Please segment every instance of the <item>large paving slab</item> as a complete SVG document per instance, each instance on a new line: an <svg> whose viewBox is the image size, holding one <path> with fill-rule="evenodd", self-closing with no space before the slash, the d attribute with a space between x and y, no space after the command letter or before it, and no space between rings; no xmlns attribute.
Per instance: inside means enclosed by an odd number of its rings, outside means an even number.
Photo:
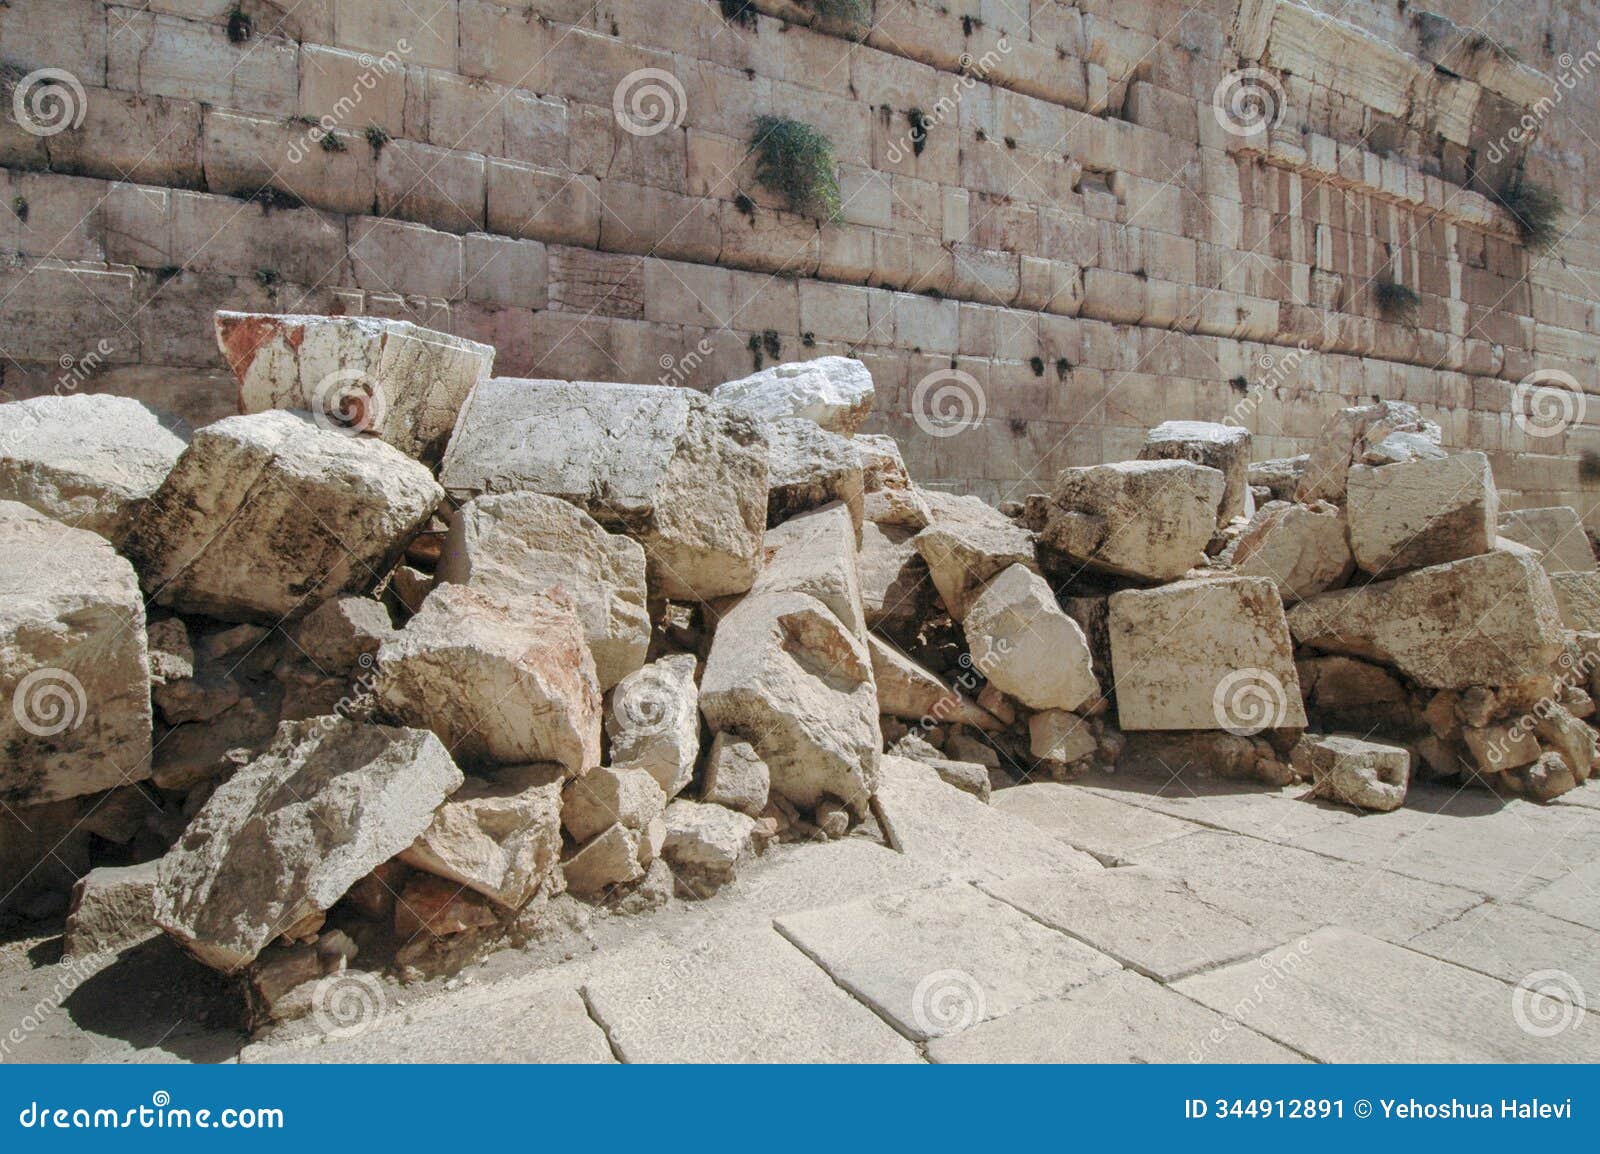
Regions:
<svg viewBox="0 0 1600 1154"><path fill-rule="evenodd" d="M1031 823L1009 816L942 781L932 769L907 759L885 756L880 764L880 780L874 806L892 848L964 878L989 880L1050 870L1096 870L1102 867L1092 856L1073 849Z"/></svg>
<svg viewBox="0 0 1600 1154"><path fill-rule="evenodd" d="M1591 861L1574 869L1560 878L1527 891L1521 899L1521 903L1554 917L1595 929L1600 929L1600 861Z"/></svg>
<svg viewBox="0 0 1600 1154"><path fill-rule="evenodd" d="M1276 790L1253 784L1200 779L1191 781L1179 775L1160 780L1141 774L1111 776L1094 775L1078 785L1119 802L1209 827L1282 842L1358 819L1352 811L1307 798L1308 786L1294 786Z"/></svg>
<svg viewBox="0 0 1600 1154"><path fill-rule="evenodd" d="M930 1060L945 1063L1293 1063L1305 1061L1300 1055L1227 1018L1140 975L1123 970L1075 990L1063 998L1044 1001L952 1036L934 1039L927 1045Z"/></svg>
<svg viewBox="0 0 1600 1154"><path fill-rule="evenodd" d="M1577 807L1547 807L1520 800L1505 800L1481 790L1449 790L1427 786L1412 788L1405 808L1387 813L1367 814L1354 821L1296 838L1289 844L1345 860L1373 865L1412 877L1469 888L1498 898L1509 898L1565 876L1570 871L1600 857L1600 814Z"/></svg>
<svg viewBox="0 0 1600 1154"><path fill-rule="evenodd" d="M324 1010L331 1032L291 1044L246 1046L238 1059L244 1063L537 1063L611 1063L615 1061L602 1029L589 1017L581 995L574 988L555 988L512 999L469 1005L448 1001L430 1013L413 1015L387 1001L376 984L359 990L348 973L323 980L336 985L324 998L338 998L337 983L349 983L348 1001L357 1014L345 1020L331 1014L337 1003Z"/></svg>
<svg viewBox="0 0 1600 1154"><path fill-rule="evenodd" d="M1204 828L1194 823L1180 820L1138 804L1129 804L1110 794L1052 782L1040 782L996 791L989 802L996 811L1028 822L1107 864L1125 859L1129 853Z"/></svg>
<svg viewBox="0 0 1600 1154"><path fill-rule="evenodd" d="M1142 974L1166 982L1243 957L1257 955L1277 945L1282 937L1257 927L1237 913L1207 901L1180 876L1148 867L1136 866L1072 875L1037 875L990 883L983 889L1046 924L1083 941Z"/></svg>
<svg viewBox="0 0 1600 1154"><path fill-rule="evenodd" d="M1600 776L1595 776L1585 783L1557 798L1553 804L1560 806L1574 806L1592 809L1600 809Z"/></svg>
<svg viewBox="0 0 1600 1154"><path fill-rule="evenodd" d="M737 916L765 920L777 915L839 905L862 898L919 889L939 883L947 876L944 870L856 835L838 841L778 845L760 859L742 868L734 882L719 891L717 907Z"/></svg>
<svg viewBox="0 0 1600 1154"><path fill-rule="evenodd" d="M1410 948L1512 983L1519 983L1532 974L1555 971L1570 975L1580 989L1600 998L1600 932L1517 905L1486 903L1406 943Z"/></svg>
<svg viewBox="0 0 1600 1154"><path fill-rule="evenodd" d="M920 1060L912 1044L832 981L826 973L772 929L712 935L647 954L632 949L584 985L584 993L593 1017L601 1023L615 1052L627 1062L786 1062L894 1063Z"/></svg>
<svg viewBox="0 0 1600 1154"><path fill-rule="evenodd" d="M1392 873L1370 864L1345 862L1254 838L1211 830L1158 845L1135 854L1136 861L1181 875L1202 899L1236 913L1279 941L1329 923L1349 926L1391 941L1403 942L1479 904L1481 895L1465 889L1437 884Z"/></svg>
<svg viewBox="0 0 1600 1154"><path fill-rule="evenodd" d="M782 917L775 922L777 929L838 982L907 1037L920 1041L957 1032L1050 996L1059 996L1119 967L1109 957L1047 927L960 881L935 888Z"/></svg>
<svg viewBox="0 0 1600 1154"><path fill-rule="evenodd" d="M1318 1060L1333 1062L1591 1062L1600 1057L1600 1028L1591 1017L1547 1038L1524 1028L1524 1022L1543 1023L1560 1017L1562 1007L1538 995L1517 996L1510 984L1341 927L1326 927L1260 957L1182 980L1172 988Z"/></svg>

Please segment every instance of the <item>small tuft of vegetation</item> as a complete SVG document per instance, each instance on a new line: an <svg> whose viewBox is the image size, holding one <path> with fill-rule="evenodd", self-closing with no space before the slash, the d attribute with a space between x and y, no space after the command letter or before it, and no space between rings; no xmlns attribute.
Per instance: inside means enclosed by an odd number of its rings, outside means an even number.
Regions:
<svg viewBox="0 0 1600 1154"><path fill-rule="evenodd" d="M760 372L764 365L761 336L753 335L748 338L747 349L752 355L753 371Z"/></svg>
<svg viewBox="0 0 1600 1154"><path fill-rule="evenodd" d="M366 139L374 154L380 153L383 147L389 143L392 138L389 132L381 126L375 124L365 127L364 134Z"/></svg>
<svg viewBox="0 0 1600 1154"><path fill-rule="evenodd" d="M347 151L347 146L342 140L331 132L327 132L321 138L320 145L323 151L330 153L342 153Z"/></svg>
<svg viewBox="0 0 1600 1154"><path fill-rule="evenodd" d="M771 328L763 331L761 339L762 347L766 355L777 361L781 356L781 339L779 333Z"/></svg>
<svg viewBox="0 0 1600 1154"><path fill-rule="evenodd" d="M803 5L825 20L842 25L865 26L870 23L872 7L871 0L802 0Z"/></svg>
<svg viewBox="0 0 1600 1154"><path fill-rule="evenodd" d="M910 138L913 154L920 157L927 145L928 133L932 126L933 122L920 108L913 108L906 114L910 125Z"/></svg>
<svg viewBox="0 0 1600 1154"><path fill-rule="evenodd" d="M304 207L304 201L294 194L272 186L263 186L252 193L238 194L242 200L260 205L264 213L277 209L296 209Z"/></svg>
<svg viewBox="0 0 1600 1154"><path fill-rule="evenodd" d="M1008 420L1009 429L1014 437L1021 437L1026 435L1028 427L1028 423L1025 418L1013 417Z"/></svg>
<svg viewBox="0 0 1600 1154"><path fill-rule="evenodd" d="M787 118L765 115L756 120L751 146L757 158L756 178L762 186L784 197L793 211L828 221L837 221L842 210L833 144L826 135L812 126Z"/></svg>
<svg viewBox="0 0 1600 1154"><path fill-rule="evenodd" d="M11 200L11 210L20 222L27 223L31 207L25 197L18 195Z"/></svg>
<svg viewBox="0 0 1600 1154"><path fill-rule="evenodd" d="M1519 175L1497 193L1496 198L1516 222L1525 245L1536 251L1547 251L1560 237L1559 221L1565 209L1560 195L1546 186L1524 180Z"/></svg>
<svg viewBox="0 0 1600 1154"><path fill-rule="evenodd" d="M181 265L165 265L153 270L152 274L158 283L164 284L178 276L183 270Z"/></svg>
<svg viewBox="0 0 1600 1154"><path fill-rule="evenodd" d="M814 333L810 331L806 331L801 336L801 342L803 347L807 349L811 349L816 347L816 338Z"/></svg>
<svg viewBox="0 0 1600 1154"><path fill-rule="evenodd" d="M265 267L257 268L255 279L264 288L271 289L280 283L281 277L276 269Z"/></svg>
<svg viewBox="0 0 1600 1154"><path fill-rule="evenodd" d="M755 8L752 0L720 0L721 14L726 22L754 30L757 26L759 13Z"/></svg>
<svg viewBox="0 0 1600 1154"><path fill-rule="evenodd" d="M1600 483L1600 450L1587 448L1580 451L1579 460L1579 471L1580 479L1587 483Z"/></svg>
<svg viewBox="0 0 1600 1154"><path fill-rule="evenodd" d="M242 6L236 5L229 13L227 25L227 36L230 42L236 45L248 42L253 34L253 23L251 17L243 11Z"/></svg>
<svg viewBox="0 0 1600 1154"><path fill-rule="evenodd" d="M736 210L747 218L754 219L756 205L752 198L742 192L736 194L733 203Z"/></svg>
<svg viewBox="0 0 1600 1154"><path fill-rule="evenodd" d="M1407 325L1415 324L1421 301L1420 293L1408 286L1397 282L1381 281L1374 288L1374 297L1381 317L1390 322Z"/></svg>
<svg viewBox="0 0 1600 1154"><path fill-rule="evenodd" d="M1058 357L1055 362L1055 369L1058 379L1064 381L1071 372L1073 367L1068 358L1064 357Z"/></svg>
<svg viewBox="0 0 1600 1154"><path fill-rule="evenodd" d="M1237 375L1229 379L1230 386L1238 393L1245 394L1249 393L1249 383L1247 378L1242 375Z"/></svg>
<svg viewBox="0 0 1600 1154"><path fill-rule="evenodd" d="M1043 358L1037 355L1030 358L1029 364L1035 377L1043 377L1045 369L1045 364Z"/></svg>

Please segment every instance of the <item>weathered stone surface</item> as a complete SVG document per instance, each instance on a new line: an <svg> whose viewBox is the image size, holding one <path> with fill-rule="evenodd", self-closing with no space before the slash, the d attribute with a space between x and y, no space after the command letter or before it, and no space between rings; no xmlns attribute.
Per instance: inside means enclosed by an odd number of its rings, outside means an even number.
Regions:
<svg viewBox="0 0 1600 1154"><path fill-rule="evenodd" d="M1597 562L1587 534L1576 511L1568 505L1544 508L1511 510L1500 513L1497 532L1500 537L1536 549L1541 563L1548 573L1581 572L1594 573L1597 569Z"/></svg>
<svg viewBox="0 0 1600 1154"><path fill-rule="evenodd" d="M1060 609L1047 582L1027 567L1017 563L993 578L971 604L963 624L974 668L994 685L1030 708L1074 710L1096 699L1101 689L1095 679L1087 643L1079 626Z"/></svg>
<svg viewBox="0 0 1600 1154"><path fill-rule="evenodd" d="M514 766L497 772L491 780L471 778L440 807L431 824L399 857L408 865L468 887L509 910L520 909L539 891L556 868L561 851L562 767L555 765Z"/></svg>
<svg viewBox="0 0 1600 1154"><path fill-rule="evenodd" d="M704 801L735 809L752 817L759 817L767 806L770 790L770 772L768 767L748 742L719 733L713 738L706 759L702 797Z"/></svg>
<svg viewBox="0 0 1600 1154"><path fill-rule="evenodd" d="M1419 720L1406 688L1392 672L1382 666L1344 656L1329 655L1313 657L1295 663L1309 715L1322 724L1341 729L1371 730L1374 725L1385 731L1402 733L1416 728Z"/></svg>
<svg viewBox="0 0 1600 1154"><path fill-rule="evenodd" d="M184 440L164 426L157 414L135 399L105 394L68 394L0 404L0 500L17 501L76 528L96 532L120 546L144 502L158 489L185 448Z"/></svg>
<svg viewBox="0 0 1600 1154"><path fill-rule="evenodd" d="M187 613L270 624L308 612L335 595L370 591L426 521L444 494L427 469L387 444L322 428L303 414L274 411L225 419L198 431L166 480L145 505L125 547L153 602Z"/></svg>
<svg viewBox="0 0 1600 1154"><path fill-rule="evenodd" d="M936 758L917 758L934 771L943 782L986 803L993 797L993 787L988 768L980 763Z"/></svg>
<svg viewBox="0 0 1600 1154"><path fill-rule="evenodd" d="M1288 627L1275 585L1264 578L1221 578L1182 581L1156 589L1124 591L1111 596L1109 619L1119 723L1123 730L1221 730L1241 734L1306 725Z"/></svg>
<svg viewBox="0 0 1600 1154"><path fill-rule="evenodd" d="M409 944L424 934L437 938L494 926L499 917L488 900L457 882L431 873L414 873L408 879L395 904L394 927L396 935Z"/></svg>
<svg viewBox="0 0 1600 1154"><path fill-rule="evenodd" d="M392 620L382 602L370 597L340 596L325 602L306 617L295 631L294 640L298 650L321 671L331 674L347 675L371 666L380 647L396 635Z"/></svg>
<svg viewBox="0 0 1600 1154"><path fill-rule="evenodd" d="M217 343L239 383L239 407L244 414L279 408L310 412L330 427L373 434L411 456L434 461L440 457L462 406L475 385L490 373L494 357L493 347L405 322L374 317L277 315L219 311L215 317Z"/></svg>
<svg viewBox="0 0 1600 1154"><path fill-rule="evenodd" d="M1498 496L1485 454L1465 453L1448 457L1377 467L1358 465L1350 468L1347 483L1347 508L1350 545L1357 564L1368 573L1384 576L1489 552L1497 538Z"/></svg>
<svg viewBox="0 0 1600 1154"><path fill-rule="evenodd" d="M647 770L599 767L569 782L561 793L561 822L576 842L585 843L605 832L612 825L619 824L626 829L643 830L660 815L667 803L667 797L654 777Z"/></svg>
<svg viewBox="0 0 1600 1154"><path fill-rule="evenodd" d="M144 605L133 569L101 535L67 526L19 503L0 501L0 699L7 705L0 713L0 802L19 807L92 793L150 777L152 719Z"/></svg>
<svg viewBox="0 0 1600 1154"><path fill-rule="evenodd" d="M1548 574L1560 618L1566 628L1580 632L1600 632L1600 574L1578 572L1557 572Z"/></svg>
<svg viewBox="0 0 1600 1154"><path fill-rule="evenodd" d="M582 846L563 863L565 882L570 892L581 897L595 897L603 894L612 887L632 882L644 876L645 868L641 860L641 833L615 823Z"/></svg>
<svg viewBox="0 0 1600 1154"><path fill-rule="evenodd" d="M100 866L84 875L74 887L63 940L64 956L113 955L128 947L160 935L161 930L154 921L154 897L159 861L124 867Z"/></svg>
<svg viewBox="0 0 1600 1154"><path fill-rule="evenodd" d="M717 386L711 396L719 403L751 413L764 420L774 421L786 418L806 418L828 431L848 436L855 433L872 412L875 394L871 374L862 362L841 356L826 356L809 361L778 364L747 377Z"/></svg>
<svg viewBox="0 0 1600 1154"><path fill-rule="evenodd" d="M1031 534L976 497L960 497L930 492L926 494L933 517L929 526L915 537L916 547L927 564L931 579L953 620L960 621L984 584L1004 570L1018 563L1036 571L1038 566Z"/></svg>
<svg viewBox="0 0 1600 1154"><path fill-rule="evenodd" d="M602 692L645 663L651 624L646 607L646 560L643 546L627 537L607 532L593 518L567 501L530 491L478 496L454 514L437 570L438 581L464 584L512 606L528 596L562 590L582 621Z"/></svg>
<svg viewBox="0 0 1600 1154"><path fill-rule="evenodd" d="M861 549L857 557L864 619L867 627L897 635L914 630L930 609L934 594L927 564L919 552L916 543L917 530L897 525L881 525L870 520L863 524Z"/></svg>
<svg viewBox="0 0 1600 1154"><path fill-rule="evenodd" d="M862 458L853 441L822 429L806 419L795 418L776 421L766 426L769 444L767 524L774 527L797 514L837 501L848 509L852 523L859 531L864 515Z"/></svg>
<svg viewBox="0 0 1600 1154"><path fill-rule="evenodd" d="M868 634L866 640L871 657L880 714L935 725L957 723L974 725L981 729L996 730L1004 727L1000 721L959 692L948 687L938 678L908 658L892 645L873 634Z"/></svg>
<svg viewBox="0 0 1600 1154"><path fill-rule="evenodd" d="M863 466L864 515L867 522L916 530L926 527L931 517L929 508L919 489L912 483L897 444L891 436L861 434L853 438Z"/></svg>
<svg viewBox="0 0 1600 1154"><path fill-rule="evenodd" d="M1081 786L1038 781L994 792L990 804L1002 813L1029 822L1075 848L1092 854L1098 859L1109 862L1124 860L1131 852L1200 830L1201 826L1162 813L1140 803L1141 798L1135 794L1122 795L1127 799L1109 797Z"/></svg>
<svg viewBox="0 0 1600 1154"><path fill-rule="evenodd" d="M462 784L462 775L437 737L427 732L326 719L282 724L269 750L219 787L161 863L155 899L155 921L202 962L229 973L250 962L277 935L309 915L329 909L359 878L408 847L427 828L443 799Z"/></svg>
<svg viewBox="0 0 1600 1154"><path fill-rule="evenodd" d="M1272 578L1285 602L1297 601L1345 584L1356 568L1347 535L1343 510L1323 501L1308 505L1285 503L1270 505L1261 510L1238 541L1233 556L1234 573L1241 575Z"/></svg>
<svg viewBox="0 0 1600 1154"><path fill-rule="evenodd" d="M822 602L858 637L864 638L866 633L857 560L857 539L849 510L842 503L834 502L794 517L766 531L763 548L764 565L752 589L752 595L791 592L807 594Z"/></svg>
<svg viewBox="0 0 1600 1154"><path fill-rule="evenodd" d="M681 792L692 778L699 754L699 693L695 681L697 662L693 655L673 655L659 659L624 678L614 690L605 722L610 745L612 766L617 769L645 769L654 778L669 799Z"/></svg>
<svg viewBox="0 0 1600 1154"><path fill-rule="evenodd" d="M1049 997L1058 996L1118 968L1110 958L957 881L930 889L881 897L779 917L776 927L844 987L893 1024L903 1034L919 1041L956 1034Z"/></svg>
<svg viewBox="0 0 1600 1154"><path fill-rule="evenodd" d="M1320 735L1306 734L1299 739L1290 755L1291 763L1313 782L1313 794L1331 801L1351 805L1364 810L1387 811L1399 808L1404 802L1410 778L1411 754L1406 748L1369 741L1350 735Z"/></svg>
<svg viewBox="0 0 1600 1154"><path fill-rule="evenodd" d="M718 805L678 799L667 806L664 816L666 835L660 852L680 882L680 890L687 890L690 896L704 896L732 879L739 862L750 853L755 821L749 815Z"/></svg>
<svg viewBox="0 0 1600 1154"><path fill-rule="evenodd" d="M462 500L485 493L529 490L563 498L581 507L608 529L627 533L645 546L652 589L661 596L676 599L707 599L746 591L756 576L767 505L767 445L760 423L713 404L693 390L656 386L493 378L480 383L465 406L446 455L440 477L448 493Z"/></svg>
<svg viewBox="0 0 1600 1154"><path fill-rule="evenodd" d="M1224 475L1224 488L1217 514L1219 523L1224 524L1236 517L1246 515L1249 479L1248 474L1252 440L1250 432L1243 427L1198 421L1163 421L1148 433L1139 454L1139 460L1181 460L1215 469Z"/></svg>
<svg viewBox="0 0 1600 1154"><path fill-rule="evenodd" d="M1417 434L1416 441L1437 446L1441 440L1440 427L1422 418L1417 406L1404 402L1384 401L1375 404L1343 409L1327 422L1318 437L1296 488L1294 499L1303 503L1319 499L1341 504L1345 499L1348 474L1352 464L1380 464L1397 459L1408 460L1419 456L1422 451L1416 448L1390 453L1375 451L1393 433Z"/></svg>
<svg viewBox="0 0 1600 1154"><path fill-rule="evenodd" d="M1309 454L1251 463L1248 468L1249 485L1267 489L1272 500L1293 501L1299 481L1309 463Z"/></svg>
<svg viewBox="0 0 1600 1154"><path fill-rule="evenodd" d="M1547 671L1561 651L1561 625L1549 580L1535 561L1502 551L1421 569L1386 582L1318 595L1289 611L1289 624L1296 641L1319 651L1358 657L1394 666L1423 687L1436 688L1507 685Z"/></svg>
<svg viewBox="0 0 1600 1154"><path fill-rule="evenodd" d="M580 774L600 763L601 697L581 623L571 609L547 597L531 595L512 608L458 584L437 588L405 629L379 650L375 692L382 706L407 723L433 729L463 763L473 768L557 761L571 774Z"/></svg>
<svg viewBox="0 0 1600 1154"><path fill-rule="evenodd" d="M1071 564L1144 580L1166 581L1179 578L1202 558L1206 546L1217 529L1217 512L1227 485L1221 471L1183 461L1134 461L1063 470L1057 477L1039 540L1065 557Z"/></svg>
<svg viewBox="0 0 1600 1154"><path fill-rule="evenodd" d="M701 683L700 707L712 729L747 739L770 768L772 790L804 809L811 809L829 793L861 813L875 786L878 754L882 744L870 657L864 645L822 603L802 593L785 593L747 597L720 622Z"/></svg>
<svg viewBox="0 0 1600 1154"><path fill-rule="evenodd" d="M1034 714L1029 720L1030 750L1034 757L1046 762L1071 764L1093 756L1098 748L1093 731L1088 720L1074 713L1062 710L1047 710Z"/></svg>

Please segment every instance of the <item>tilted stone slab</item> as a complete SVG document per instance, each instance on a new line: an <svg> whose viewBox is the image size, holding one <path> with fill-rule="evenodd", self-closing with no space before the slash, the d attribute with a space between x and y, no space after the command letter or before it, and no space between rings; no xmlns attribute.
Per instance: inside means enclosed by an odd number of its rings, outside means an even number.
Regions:
<svg viewBox="0 0 1600 1154"><path fill-rule="evenodd" d="M325 429L303 414L275 411L225 419L198 431L164 483L146 504L124 548L152 601L181 612L275 625L286 617L306 614L333 596L372 590L444 496L426 468L383 442Z"/></svg>
<svg viewBox="0 0 1600 1154"><path fill-rule="evenodd" d="M1323 501L1310 505L1278 503L1261 510L1241 537L1233 554L1233 571L1238 575L1272 578L1285 602L1297 601L1343 585L1354 572L1355 563L1348 540L1344 511Z"/></svg>
<svg viewBox="0 0 1600 1154"><path fill-rule="evenodd" d="M462 407L474 386L489 374L494 360L494 347L402 321L371 317L266 314L220 311L214 316L217 343L239 383L239 408L244 414L284 408L309 412L331 426L372 434L411 456L435 462L440 458Z"/></svg>
<svg viewBox="0 0 1600 1154"><path fill-rule="evenodd" d="M1581 572L1558 572L1549 574L1550 583L1562 623L1566 628L1582 632L1600 632L1600 574Z"/></svg>
<svg viewBox="0 0 1600 1154"><path fill-rule="evenodd" d="M1348 475L1351 465L1366 463L1369 454L1395 433L1413 433L1423 443L1437 446L1442 438L1439 427L1423 418L1416 406L1405 402L1386 401L1373 404L1342 409L1326 422L1319 434L1300 476L1295 493L1295 501L1308 502L1320 499L1340 504L1345 500ZM1391 457L1378 453L1372 463L1377 464Z"/></svg>
<svg viewBox="0 0 1600 1154"><path fill-rule="evenodd" d="M1236 517L1246 515L1249 492L1248 474L1252 439L1250 432L1242 427L1209 422L1177 420L1163 422L1148 433L1139 454L1140 460L1181 460L1216 469L1224 474L1224 488L1218 511L1218 522L1224 524Z"/></svg>
<svg viewBox="0 0 1600 1154"><path fill-rule="evenodd" d="M1571 572L1592 573L1597 571L1597 562L1587 534L1575 509L1568 506L1503 511L1499 517L1498 536L1537 549L1541 563L1549 574Z"/></svg>
<svg viewBox="0 0 1600 1154"><path fill-rule="evenodd" d="M848 436L856 432L872 411L875 395L871 373L861 361L839 356L828 356L809 361L779 364L738 380L727 382L712 389L712 397L721 404L740 409L762 419L772 421L790 417L805 418L830 431Z"/></svg>
<svg viewBox="0 0 1600 1154"><path fill-rule="evenodd" d="M0 502L0 692L6 707L0 710L0 803L21 807L93 793L150 777L152 715L144 604L133 569L100 534L68 527L16 502Z"/></svg>
<svg viewBox="0 0 1600 1154"><path fill-rule="evenodd" d="M357 881L406 848L429 827L436 809L464 778L439 739L427 731L361 724L340 718L283 723L269 749L219 787L161 863L155 897L155 921L201 962L228 973L243 967L288 926L331 907Z"/></svg>
<svg viewBox="0 0 1600 1154"><path fill-rule="evenodd" d="M1498 496L1485 454L1465 453L1444 458L1373 467L1358 464L1350 469L1347 482L1347 509L1350 544L1357 563L1367 573L1384 576L1489 552L1497 538Z"/></svg>
<svg viewBox="0 0 1600 1154"><path fill-rule="evenodd" d="M863 472L861 456L853 440L824 430L808 420L795 418L773 421L765 426L769 448L767 524L773 527L798 514L838 501L848 508L852 523L858 532L864 520Z"/></svg>
<svg viewBox="0 0 1600 1154"><path fill-rule="evenodd" d="M865 638L866 630L857 557L857 537L849 510L844 504L836 502L796 516L766 531L763 542L763 568L752 589L752 595L783 592L801 592L820 600L859 638Z"/></svg>
<svg viewBox="0 0 1600 1154"><path fill-rule="evenodd" d="M1155 589L1122 591L1110 597L1109 623L1119 722L1123 730L1221 730L1242 734L1306 725L1289 631L1276 585L1265 578L1191 579Z"/></svg>
<svg viewBox="0 0 1600 1154"><path fill-rule="evenodd" d="M144 502L159 488L185 448L185 441L163 424L157 414L135 399L105 394L68 394L0 404L0 500L17 501L72 526L101 534L117 546L123 542Z"/></svg>
<svg viewBox="0 0 1600 1154"><path fill-rule="evenodd" d="M1097 699L1101 690L1094 674L1088 644L1079 625L1061 610L1047 581L1025 566L1017 563L993 578L972 601L962 623L974 669L995 687L1033 709L1075 710Z"/></svg>
<svg viewBox="0 0 1600 1154"><path fill-rule="evenodd" d="M1032 534L977 498L930 492L926 494L932 514L930 525L915 537L915 545L925 561L933 583L953 620L961 621L985 582L1013 565L1020 564L1037 571L1038 567Z"/></svg>
<svg viewBox="0 0 1600 1154"><path fill-rule="evenodd" d="M695 680L697 661L692 654L675 654L658 659L617 683L605 722L611 750L611 765L617 769L643 769L650 773L668 799L677 796L691 781L699 755L699 692Z"/></svg>
<svg viewBox="0 0 1600 1154"><path fill-rule="evenodd" d="M767 505L767 445L761 425L688 389L607 383L492 378L479 384L464 408L442 465L441 482L454 498L465 499L485 493L529 490L559 497L581 507L608 529L627 533L645 546L653 591L670 598L704 599L747 591L757 572Z"/></svg>
<svg viewBox="0 0 1600 1154"><path fill-rule="evenodd" d="M1425 688L1508 685L1548 671L1561 651L1561 623L1551 583L1535 560L1505 552L1495 552L1418 570L1389 581L1315 596L1290 611L1289 624L1296 641L1313 649L1368 659L1393 666Z"/></svg>
<svg viewBox="0 0 1600 1154"><path fill-rule="evenodd" d="M1062 470L1053 489L1039 539L1074 565L1144 580L1166 581L1178 578L1202 559L1206 546L1217 529L1217 516L1227 483L1221 471L1185 461L1162 460L1126 462Z"/></svg>

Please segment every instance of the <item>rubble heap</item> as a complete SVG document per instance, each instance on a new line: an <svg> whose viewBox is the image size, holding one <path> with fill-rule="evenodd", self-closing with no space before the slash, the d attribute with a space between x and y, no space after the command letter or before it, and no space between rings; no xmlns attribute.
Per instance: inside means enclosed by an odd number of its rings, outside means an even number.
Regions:
<svg viewBox="0 0 1600 1154"><path fill-rule="evenodd" d="M1502 512L1484 456L1448 453L1415 407L1389 402L1340 412L1307 458L1251 465L1247 431L1192 421L1158 426L1138 460L1069 470L1009 512L913 484L893 440L858 432L874 404L870 374L841 357L770 370L703 395L684 388L493 378L492 349L390 320L218 314L217 340L240 382L240 413L180 439L134 401L91 395L0 405L0 537L0 688L14 702L0 754L0 798L26 829L0 847L0 884L12 909L49 914L76 879L69 933L78 948L116 949L163 932L205 964L238 977L260 1018L282 1013L289 990L347 965L428 969L537 933L559 900L625 911L712 894L775 841L908 834L890 806L909 765L982 801L1014 781L1144 766L1309 787L1308 796L1369 810L1400 806L1410 779L1451 776L1544 801L1586 779L1595 755L1593 695L1600 687L1600 571L1571 509Z"/></svg>

